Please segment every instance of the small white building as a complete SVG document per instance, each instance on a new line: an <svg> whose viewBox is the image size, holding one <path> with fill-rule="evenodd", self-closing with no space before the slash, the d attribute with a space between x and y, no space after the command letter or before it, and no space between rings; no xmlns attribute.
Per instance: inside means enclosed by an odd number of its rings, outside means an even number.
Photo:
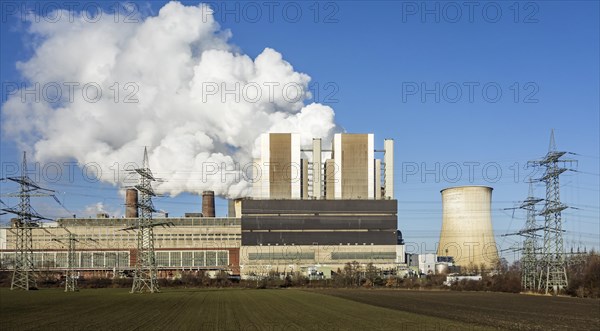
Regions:
<svg viewBox="0 0 600 331"><path fill-rule="evenodd" d="M437 262L437 254L429 253L425 254L419 254L418 257L418 264L420 273L425 274L435 274L435 266Z"/></svg>

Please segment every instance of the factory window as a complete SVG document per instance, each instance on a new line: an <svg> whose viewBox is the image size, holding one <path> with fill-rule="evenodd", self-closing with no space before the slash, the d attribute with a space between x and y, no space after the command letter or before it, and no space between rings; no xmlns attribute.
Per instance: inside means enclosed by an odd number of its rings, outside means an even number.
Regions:
<svg viewBox="0 0 600 331"><path fill-rule="evenodd" d="M216 252L214 251L206 251L206 266L216 266L217 264Z"/></svg>
<svg viewBox="0 0 600 331"><path fill-rule="evenodd" d="M66 268L68 265L67 257L68 257L67 253L56 253L56 267L59 268Z"/></svg>
<svg viewBox="0 0 600 331"><path fill-rule="evenodd" d="M44 268L54 268L55 266L55 253L43 253L43 264L42 264Z"/></svg>
<svg viewBox="0 0 600 331"><path fill-rule="evenodd" d="M104 267L104 253L102 252L94 252L92 256L93 264L93 266L97 268L101 268Z"/></svg>
<svg viewBox="0 0 600 331"><path fill-rule="evenodd" d="M10 252L12 253L0 253L0 268L3 269L7 269L14 268L14 253Z"/></svg>
<svg viewBox="0 0 600 331"><path fill-rule="evenodd" d="M228 251L218 251L217 254L217 265L220 266L227 266L228 264Z"/></svg>
<svg viewBox="0 0 600 331"><path fill-rule="evenodd" d="M81 254L80 267L85 268L90 268L92 265L92 254L89 252L82 252Z"/></svg>
<svg viewBox="0 0 600 331"><path fill-rule="evenodd" d="M36 268L42 268L43 266L43 253L39 253L35 252L33 254L33 262L35 267L36 265Z"/></svg>
<svg viewBox="0 0 600 331"><path fill-rule="evenodd" d="M396 259L396 252L332 252L331 257L332 260L349 260L347 261L356 260L373 260Z"/></svg>
<svg viewBox="0 0 600 331"><path fill-rule="evenodd" d="M193 266L193 252L189 251L183 251L182 254L182 266L186 267Z"/></svg>
<svg viewBox="0 0 600 331"><path fill-rule="evenodd" d="M170 265L174 267L180 267L181 265L181 252L179 251L175 252L170 252Z"/></svg>
<svg viewBox="0 0 600 331"><path fill-rule="evenodd" d="M105 255L105 266L108 268L112 268L117 266L117 253L115 252L106 252Z"/></svg>
<svg viewBox="0 0 600 331"><path fill-rule="evenodd" d="M156 256L157 266L162 267L170 266L169 265L169 252L156 252Z"/></svg>
<svg viewBox="0 0 600 331"><path fill-rule="evenodd" d="M118 252L118 264L117 266L121 268L129 267L130 261L130 259L129 252Z"/></svg>
<svg viewBox="0 0 600 331"><path fill-rule="evenodd" d="M199 267L201 267L205 266L205 252L203 251L198 251L194 252L194 266Z"/></svg>

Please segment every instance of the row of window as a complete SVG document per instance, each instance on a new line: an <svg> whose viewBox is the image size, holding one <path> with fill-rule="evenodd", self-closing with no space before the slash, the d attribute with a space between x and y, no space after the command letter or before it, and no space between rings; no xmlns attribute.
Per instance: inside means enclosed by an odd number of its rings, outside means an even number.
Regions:
<svg viewBox="0 0 600 331"><path fill-rule="evenodd" d="M315 252L295 252L292 251L288 252L270 252L248 253L248 260L286 260L290 261L301 260L315 260ZM331 260L343 260L347 261L358 260L392 260L396 259L396 252L331 252Z"/></svg>
<svg viewBox="0 0 600 331"><path fill-rule="evenodd" d="M248 256L249 260L292 260L290 261L297 260L315 260L315 252L308 252L304 253L300 252L266 252L264 253L249 253Z"/></svg>
<svg viewBox="0 0 600 331"><path fill-rule="evenodd" d="M84 252L75 252L73 268L87 268L110 269L116 268L118 269L130 267L130 255L128 251L108 252L99 252L88 251ZM33 252L33 263L35 268L39 270L48 269L63 269L68 267L68 252ZM2 252L0 255L0 260L3 266L10 268L14 265L15 253Z"/></svg>
<svg viewBox="0 0 600 331"><path fill-rule="evenodd" d="M229 266L229 250L220 250L218 251L160 251L156 252L156 260L158 268L206 267L219 266ZM102 251L97 252L89 251L84 252L75 252L73 268L92 269L127 269L131 268L129 251L108 252ZM64 269L68 267L67 252L33 252L33 263L35 268L39 270L50 269ZM14 265L15 254L11 252L0 252L0 268L12 268Z"/></svg>
<svg viewBox="0 0 600 331"><path fill-rule="evenodd" d="M223 251L176 251L166 252L162 251L156 252L156 261L158 267L201 267L224 266L229 266L229 251L225 250Z"/></svg>
<svg viewBox="0 0 600 331"><path fill-rule="evenodd" d="M375 260L396 259L396 252L332 252L331 256L332 260L345 260L349 261L354 260Z"/></svg>
<svg viewBox="0 0 600 331"><path fill-rule="evenodd" d="M211 239L236 240L241 240L241 235L239 234L206 233L208 234L154 234L155 240L181 240L185 239L189 240L196 239ZM78 236L78 239L82 240L86 239L103 240L136 240L138 236L134 235L87 235L85 236ZM51 241L54 237L46 236L33 236L32 241L36 242Z"/></svg>

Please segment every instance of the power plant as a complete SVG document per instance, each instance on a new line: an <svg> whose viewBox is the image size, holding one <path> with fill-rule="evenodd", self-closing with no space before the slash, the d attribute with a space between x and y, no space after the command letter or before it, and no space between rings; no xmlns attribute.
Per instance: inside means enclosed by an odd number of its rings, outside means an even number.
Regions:
<svg viewBox="0 0 600 331"><path fill-rule="evenodd" d="M372 263L379 268L392 271L405 260L401 233L397 228L397 202L394 198L393 140L384 140L384 150L375 151L373 134L335 134L330 149L323 148L321 139L313 139L311 146L301 146L299 133L271 133L260 136L260 156L256 170L252 196L229 201L228 217L216 217L214 191L202 191L201 213L191 212L182 217L155 217L150 197L154 194L149 182L154 180L145 155L143 168L136 170L144 183L125 190L125 218L113 218L99 213L96 218L59 218L54 225L46 224L43 231L33 231L32 257L37 269L62 270L69 268L83 274L107 277L142 276L131 291L158 291L155 278L170 277L184 271L223 271L243 277L255 277L271 271L290 272L317 272L327 277L348 262ZM14 239L11 229L0 229L7 241L0 253L1 261L10 261L14 253ZM80 245L70 258L66 246L52 239L69 235L91 244Z"/></svg>
<svg viewBox="0 0 600 331"><path fill-rule="evenodd" d="M449 187L441 190L442 224L436 253L406 254L404 240L398 226L398 203L394 196L394 140L384 139L382 150L375 150L373 134L335 134L331 143L324 148L321 139L315 137L308 146L301 145L300 135L295 133L271 133L260 136L260 149L254 162L252 196L228 200L228 217L216 217L215 193L207 189L201 193L200 212L187 212L183 217L153 216L156 212L150 199L154 193L149 182L154 181L146 153L143 168L134 170L141 176L140 184L125 190L125 217L113 218L102 212L94 218L60 218L53 222L41 223L42 216L11 209L2 209L19 215L10 228L0 228L0 262L15 272L15 287L27 289L35 286L32 276L34 269L69 273L69 292L77 289L75 274L102 277L135 277L132 292L158 292L157 279L195 271L226 272L230 275L243 278L261 277L271 272L288 274L298 272L328 278L349 262L368 263L389 274L411 273L426 274L493 270L498 265L499 257L492 225L492 188L487 186L467 186ZM546 270L536 267L535 249L529 249L526 260L530 262L526 288L540 287L546 290L565 285L566 278L557 287L553 282L556 274L563 275L562 261L552 261L547 252L542 261ZM29 180L15 177L16 182L28 184ZM531 224L527 233L540 230ZM24 219L35 215L35 224ZM562 203L557 208L548 210L554 212L562 210Z"/></svg>

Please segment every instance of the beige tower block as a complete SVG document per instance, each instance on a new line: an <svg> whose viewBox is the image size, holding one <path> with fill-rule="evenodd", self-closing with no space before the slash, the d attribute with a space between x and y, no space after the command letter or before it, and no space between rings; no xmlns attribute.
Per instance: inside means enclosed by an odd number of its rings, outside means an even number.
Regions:
<svg viewBox="0 0 600 331"><path fill-rule="evenodd" d="M375 199L375 189L374 134L335 134L333 141L333 158L335 162L336 170L334 174L335 179L334 186L334 192L335 199Z"/></svg>
<svg viewBox="0 0 600 331"><path fill-rule="evenodd" d="M491 206L492 188L484 186L464 186L449 188L442 190L442 227L438 251L438 256L454 256L455 263L463 267L475 266L478 268L483 265L487 268L494 267L498 259L498 253L493 233L491 215Z"/></svg>
<svg viewBox="0 0 600 331"><path fill-rule="evenodd" d="M385 173L384 186L385 190L385 194L384 199L394 199L394 143L393 139L384 139L384 149L385 153L384 155Z"/></svg>
<svg viewBox="0 0 600 331"><path fill-rule="evenodd" d="M255 176L253 188L253 197L257 199L301 199L301 178L300 135L296 133L267 133L261 135L260 140L261 144L260 157L257 164L259 172Z"/></svg>
<svg viewBox="0 0 600 331"><path fill-rule="evenodd" d="M313 198L317 199L321 199L322 197L322 146L320 138L313 138L313 160L312 158L313 165L313 171L312 175L313 181Z"/></svg>
<svg viewBox="0 0 600 331"><path fill-rule="evenodd" d="M374 189L375 199L379 200L382 197L381 192L381 160L377 159L374 159L375 163L374 170L375 171L374 182L375 187Z"/></svg>

